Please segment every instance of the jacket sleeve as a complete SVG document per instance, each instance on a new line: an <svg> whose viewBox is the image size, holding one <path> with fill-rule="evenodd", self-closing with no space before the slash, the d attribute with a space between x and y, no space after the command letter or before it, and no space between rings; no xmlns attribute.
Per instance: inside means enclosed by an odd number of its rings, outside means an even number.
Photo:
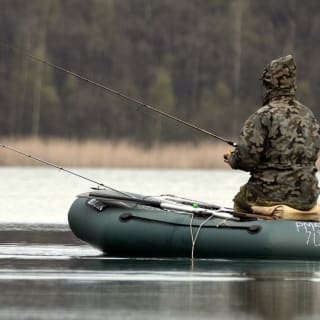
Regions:
<svg viewBox="0 0 320 320"><path fill-rule="evenodd" d="M268 130L267 129L267 124L265 120L264 113L258 111L250 116L243 126L239 139L239 143L235 149L232 153L230 159L230 166L234 169L238 169L246 171L253 171L261 162L261 157L264 150L264 145Z"/></svg>

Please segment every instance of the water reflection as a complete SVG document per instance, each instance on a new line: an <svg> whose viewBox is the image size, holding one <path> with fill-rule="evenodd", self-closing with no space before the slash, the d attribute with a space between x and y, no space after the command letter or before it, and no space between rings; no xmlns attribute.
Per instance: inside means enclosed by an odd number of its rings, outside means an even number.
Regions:
<svg viewBox="0 0 320 320"><path fill-rule="evenodd" d="M311 281L286 281L258 279L254 281L199 282L195 281L137 281L131 280L123 281L111 280L107 282L97 280L75 281L54 280L46 281L40 280L1 281L1 289L5 289L5 294L0 297L1 306L17 315L23 315L26 309L35 314L47 311L51 319L63 318L68 319L84 319L90 314L90 319L100 319L104 315L113 319L127 318L136 319L146 318L150 319L171 318L175 319L188 318L207 319L211 318L224 319L247 318L262 319L297 319L309 316L316 316L319 312L319 288L317 284Z"/></svg>
<svg viewBox="0 0 320 320"><path fill-rule="evenodd" d="M26 228L2 227L0 233L0 318L5 319L166 319L314 319L319 315L320 273L320 263L316 261L268 261L246 260L195 260L193 266L189 259L131 259L104 257L96 250L75 239L66 227Z"/></svg>

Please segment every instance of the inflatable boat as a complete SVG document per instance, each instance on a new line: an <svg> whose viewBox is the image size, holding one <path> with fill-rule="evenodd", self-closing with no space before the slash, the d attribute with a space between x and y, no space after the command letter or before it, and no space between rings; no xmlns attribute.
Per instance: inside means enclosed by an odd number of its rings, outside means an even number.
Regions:
<svg viewBox="0 0 320 320"><path fill-rule="evenodd" d="M277 220L244 219L239 217L230 209L206 203L168 195L156 197L152 197L119 191L95 190L90 192L79 195L70 208L68 216L69 225L75 236L87 243L99 249L108 256L158 258L200 258L211 259L224 258L228 259L237 258L272 259L320 260L320 223L296 221Z"/></svg>

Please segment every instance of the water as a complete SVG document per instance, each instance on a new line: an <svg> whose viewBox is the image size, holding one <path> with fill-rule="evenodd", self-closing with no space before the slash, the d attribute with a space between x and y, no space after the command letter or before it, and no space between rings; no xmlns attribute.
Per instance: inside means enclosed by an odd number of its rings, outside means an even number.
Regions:
<svg viewBox="0 0 320 320"><path fill-rule="evenodd" d="M3 198L0 202L0 222L29 223L50 223L67 224L67 212L72 202L77 194L89 191L96 185L56 169L42 168L0 168L0 194ZM237 191L240 185L244 183L249 176L245 173L219 170L165 170L111 169L70 169L99 182L117 189L150 195L167 194L174 194L225 205L232 206L232 197Z"/></svg>
<svg viewBox="0 0 320 320"><path fill-rule="evenodd" d="M189 259L125 259L105 257L97 250L76 239L69 230L67 224L67 211L76 194L90 190L90 184L67 174L44 168L2 168L0 185L2 198L0 204L0 319L189 319L317 319L320 311L320 262L314 261L205 260L198 260L192 265ZM246 174L229 171L175 170L102 170L82 169L78 172L116 188L148 194L170 193L231 206L232 196L247 178Z"/></svg>

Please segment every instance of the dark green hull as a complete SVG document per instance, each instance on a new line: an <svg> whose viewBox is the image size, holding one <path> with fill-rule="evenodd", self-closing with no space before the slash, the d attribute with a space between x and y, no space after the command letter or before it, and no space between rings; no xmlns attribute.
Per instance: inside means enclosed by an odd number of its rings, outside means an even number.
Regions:
<svg viewBox="0 0 320 320"><path fill-rule="evenodd" d="M77 237L111 256L142 257L190 257L192 249L191 230L190 226L191 216L173 211L167 211L141 206L109 206L100 212L87 205L88 198L77 198L71 206L68 217L70 228ZM216 218L209 221L200 229L198 237L194 247L194 258L243 258L266 259L283 259L316 260L320 259L320 223L315 223L292 221L270 221L262 220L241 222L229 221L225 222L220 219ZM199 229L200 224L204 222L204 218L193 218L192 228L194 236Z"/></svg>

